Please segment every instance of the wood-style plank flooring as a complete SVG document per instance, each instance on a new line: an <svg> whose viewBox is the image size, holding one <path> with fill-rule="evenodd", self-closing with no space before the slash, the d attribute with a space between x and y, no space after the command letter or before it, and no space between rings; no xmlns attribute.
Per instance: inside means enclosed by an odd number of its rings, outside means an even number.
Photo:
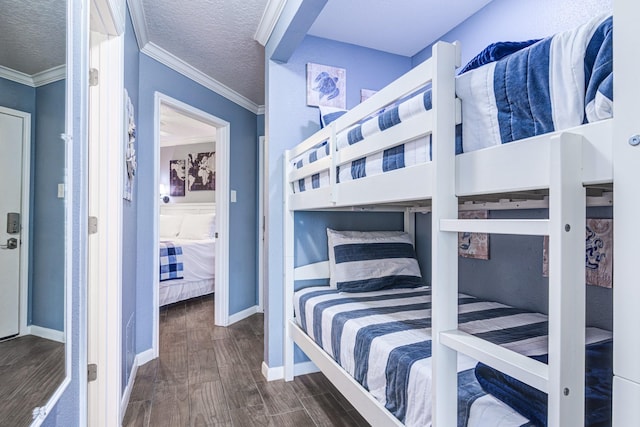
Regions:
<svg viewBox="0 0 640 427"><path fill-rule="evenodd" d="M31 425L33 409L44 405L64 379L65 361L65 353L64 344L31 335L27 335L0 342L0 426L22 427Z"/></svg>
<svg viewBox="0 0 640 427"><path fill-rule="evenodd" d="M256 314L227 328L213 326L213 296L208 296L163 307L160 314L160 358L139 367L123 423L124 427L197 426L232 426L236 427L269 426L287 427L362 426L368 425L349 403L321 373L300 376L291 382L277 381L267 382L261 373L263 354L263 315Z"/></svg>

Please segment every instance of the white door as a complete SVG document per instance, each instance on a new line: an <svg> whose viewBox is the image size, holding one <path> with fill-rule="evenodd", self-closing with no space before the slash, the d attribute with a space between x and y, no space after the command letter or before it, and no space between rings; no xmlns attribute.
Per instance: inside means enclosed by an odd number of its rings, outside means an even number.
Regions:
<svg viewBox="0 0 640 427"><path fill-rule="evenodd" d="M20 278L20 264L22 189L22 168L24 128L24 117L12 114L11 110L3 109L0 112L0 138L2 150L0 157L0 193L2 197L0 203L0 269L2 273L0 281L0 338L19 334Z"/></svg>

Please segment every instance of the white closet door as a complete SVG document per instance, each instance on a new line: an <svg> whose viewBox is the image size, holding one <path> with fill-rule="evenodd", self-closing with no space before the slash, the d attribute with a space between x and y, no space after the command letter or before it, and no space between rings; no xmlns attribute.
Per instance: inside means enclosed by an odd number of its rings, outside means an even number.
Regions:
<svg viewBox="0 0 640 427"><path fill-rule="evenodd" d="M9 213L21 214L23 131L23 118L0 111L0 144L2 148L0 158L0 192L2 196L0 202L0 338L19 334L20 258L20 230L9 230L17 232L8 233L7 221ZM10 239L16 239L16 246L12 245Z"/></svg>

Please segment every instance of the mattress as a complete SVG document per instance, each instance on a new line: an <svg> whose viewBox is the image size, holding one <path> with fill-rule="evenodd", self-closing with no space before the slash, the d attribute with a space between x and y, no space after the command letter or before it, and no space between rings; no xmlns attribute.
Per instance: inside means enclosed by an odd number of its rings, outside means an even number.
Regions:
<svg viewBox="0 0 640 427"><path fill-rule="evenodd" d="M409 289L397 289L360 293L341 293L327 286L304 288L293 295L297 323L311 338L398 419L408 426L431 426L431 395L424 390L431 390L431 291L429 287ZM547 351L547 317L543 315L459 294L459 319L460 329L528 356L544 355ZM474 374L477 361L459 353L458 360L459 385L458 426L523 426L529 421L505 404L483 391ZM611 340L611 332L587 327L587 344Z"/></svg>
<svg viewBox="0 0 640 427"><path fill-rule="evenodd" d="M215 260L215 239L196 240L180 239L176 239L171 242L176 246L181 247L183 255L182 259L183 263L183 278L181 279L163 281L159 283L159 302L160 306L199 296L208 294L214 292Z"/></svg>

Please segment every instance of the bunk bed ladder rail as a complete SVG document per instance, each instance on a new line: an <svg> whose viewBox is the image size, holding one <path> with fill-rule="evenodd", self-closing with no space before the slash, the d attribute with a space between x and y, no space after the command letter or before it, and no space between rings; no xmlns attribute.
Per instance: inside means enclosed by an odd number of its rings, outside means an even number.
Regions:
<svg viewBox="0 0 640 427"><path fill-rule="evenodd" d="M447 253L434 254L433 302L433 335L438 337L438 347L434 347L434 358L444 358L451 364L434 363L434 384L441 384L435 392L445 389L445 394L435 394L434 426L455 425L456 394L442 386L442 382L456 385L455 374L456 352L461 352L520 380L548 394L548 426L584 426L585 334L584 230L585 226L586 194L582 182L582 136L564 132L553 136L549 148L550 181L549 188L549 220L464 220L439 218L434 224L434 241L448 240ZM548 365L461 331L457 328L457 248L452 247L452 240L457 239L457 232L463 231L506 234L537 235L549 235L549 332ZM445 262L450 270L436 269L436 264ZM437 203L434 196L434 212Z"/></svg>

